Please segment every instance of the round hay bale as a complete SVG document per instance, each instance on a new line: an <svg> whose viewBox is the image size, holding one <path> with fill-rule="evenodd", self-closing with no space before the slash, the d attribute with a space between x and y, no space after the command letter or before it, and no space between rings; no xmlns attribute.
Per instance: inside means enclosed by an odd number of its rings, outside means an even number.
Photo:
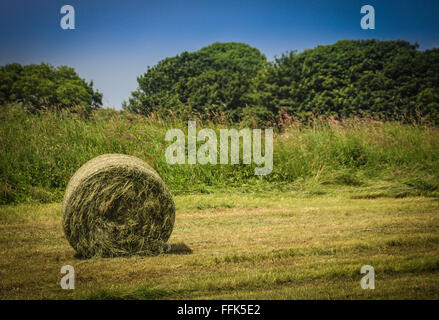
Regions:
<svg viewBox="0 0 439 320"><path fill-rule="evenodd" d="M106 154L97 157L87 162L75 173L69 182L64 196L63 207L63 228L68 241L80 257L109 257L135 255L152 255L161 253L166 249L165 244L171 234L175 219L175 206L171 195L158 173L142 160L132 156L117 154Z"/></svg>

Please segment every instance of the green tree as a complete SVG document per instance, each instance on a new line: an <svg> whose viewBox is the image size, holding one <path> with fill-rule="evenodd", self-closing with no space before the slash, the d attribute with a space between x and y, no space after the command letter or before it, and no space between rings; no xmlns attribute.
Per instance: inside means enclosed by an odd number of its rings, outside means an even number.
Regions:
<svg viewBox="0 0 439 320"><path fill-rule="evenodd" d="M413 45L405 41L351 40L344 40L331 45L317 47L298 54L291 52L284 54L259 73L253 83L251 90L251 106L256 110L261 110L267 114L275 115L281 111L297 115L326 114L348 115L359 111L359 110L392 118L399 118L403 115L414 115L418 113L438 120L439 56L439 49L419 51L417 44Z"/></svg>
<svg viewBox="0 0 439 320"><path fill-rule="evenodd" d="M83 79L78 76L74 69L66 66L60 66L56 68L48 64L44 63L37 65L33 64L24 66L16 63L0 66L0 104L13 103L18 103L31 112L48 107L53 107L59 109L71 108L75 106L81 106L98 108L102 103L102 94L94 90L92 82L88 83Z"/></svg>
<svg viewBox="0 0 439 320"><path fill-rule="evenodd" d="M132 93L132 97L124 104L124 108L139 113L147 115L154 111L166 116L171 111L183 116L191 114L196 114L201 117L223 112L233 119L238 119L242 116L243 110L249 102L248 94L252 79L256 76L257 72L266 65L266 58L260 51L246 44L230 42L231 43L215 43L194 52L184 52L176 57L166 58L153 67L148 67L147 72L138 78L138 89Z"/></svg>

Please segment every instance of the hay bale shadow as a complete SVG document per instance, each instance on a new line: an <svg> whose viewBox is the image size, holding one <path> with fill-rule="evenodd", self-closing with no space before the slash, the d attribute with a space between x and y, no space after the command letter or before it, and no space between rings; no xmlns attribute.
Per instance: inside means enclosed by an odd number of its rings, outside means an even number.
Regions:
<svg viewBox="0 0 439 320"><path fill-rule="evenodd" d="M73 256L75 256L73 257L79 260L85 260L90 259L90 258L80 254L80 253L75 252Z"/></svg>
<svg viewBox="0 0 439 320"><path fill-rule="evenodd" d="M172 254L177 255L192 254L193 250L188 246L184 243L180 242L182 243L179 243L165 244L165 249L163 253L161 254ZM93 257L88 257L75 252L74 257L75 258L79 260L87 260L92 258ZM104 256L99 258L106 259L113 258L111 257L106 257ZM134 257L144 257L146 256L131 255ZM130 257L130 255L126 255L124 256L120 256L123 257Z"/></svg>
<svg viewBox="0 0 439 320"><path fill-rule="evenodd" d="M166 254L175 254L179 255L184 254L189 254L193 253L192 249L189 247L184 243L171 243L173 244L168 244L168 249L166 252Z"/></svg>

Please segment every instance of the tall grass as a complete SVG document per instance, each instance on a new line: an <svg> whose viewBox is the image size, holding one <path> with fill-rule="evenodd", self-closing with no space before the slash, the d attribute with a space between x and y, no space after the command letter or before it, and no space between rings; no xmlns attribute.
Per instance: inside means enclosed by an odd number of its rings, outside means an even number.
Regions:
<svg viewBox="0 0 439 320"><path fill-rule="evenodd" d="M0 106L0 203L41 202L60 201L66 185L72 174L85 162L98 155L105 153L119 153L130 154L144 159L158 171L173 193L211 192L233 188L245 191L285 188L314 188L318 186L362 186L384 181L392 186L404 186L406 192L437 195L439 190L439 128L432 125L373 120L369 118L315 118L305 123L294 119L282 124L282 129L274 135L274 170L269 176L254 176L254 165L169 165L165 159L165 151L170 142L165 142L165 134L169 128L181 128L184 132L188 124L176 118L160 119L154 116L144 117L112 110L97 110L87 117L78 113L48 112L30 116L17 106ZM226 119L222 121L197 122L197 129L209 127L217 131L221 128L243 128L245 123L231 124Z"/></svg>

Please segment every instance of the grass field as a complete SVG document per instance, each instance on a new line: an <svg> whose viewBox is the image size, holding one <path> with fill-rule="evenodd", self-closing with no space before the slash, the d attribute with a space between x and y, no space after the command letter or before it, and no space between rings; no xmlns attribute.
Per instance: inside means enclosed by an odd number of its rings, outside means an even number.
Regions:
<svg viewBox="0 0 439 320"><path fill-rule="evenodd" d="M280 131L276 130L274 137L273 172L265 176L254 176L254 165L173 165L166 163L165 150L172 143L165 141L166 132L171 128L187 129L187 123L178 119L165 119L149 118L104 109L95 112L87 119L68 113L45 113L37 115L26 114L22 109L12 106L1 106L0 114L0 204L14 204L34 202L52 203L61 201L68 181L80 166L96 156L107 153L119 153L133 155L146 161L159 173L174 195L223 192L264 192L268 190L305 190L318 195L321 188L329 186L336 188L343 186L365 187L379 184L382 188L373 195L400 196L439 196L439 127L426 124L377 121L369 118L315 118L313 123L290 122ZM218 132L219 128L242 128L246 124L236 123L197 122L197 128L211 128Z"/></svg>
<svg viewBox="0 0 439 320"><path fill-rule="evenodd" d="M170 240L172 245L169 253L154 257L141 257L81 260L74 257L74 252L64 237L61 226L61 208L60 203L7 205L0 207L0 299L179 299L421 299L439 299L439 201L437 197L384 197L368 198L360 195L372 191L361 187L329 187L318 195L289 191L256 193L223 193L180 195L175 197L177 209L175 228ZM76 275L75 290L62 290L59 285L62 275L59 268L68 264L74 266ZM365 264L375 267L375 290L364 290L360 288L361 268Z"/></svg>
<svg viewBox="0 0 439 320"><path fill-rule="evenodd" d="M0 115L0 299L38 298L107 299L251 298L260 299L394 299L439 299L439 127L426 122L386 121L369 118L316 118L307 124L292 120L274 131L273 173L266 176L254 176L253 165L169 165L165 159L165 134L169 128L187 129L187 123L174 118L162 119L103 109L85 117L78 114L49 112L38 114L27 114L19 106L1 106ZM161 256L81 260L76 258L62 231L60 205L67 183L75 171L89 159L105 153L122 153L136 156L146 161L157 170L174 196L177 208L175 228L170 240L171 251ZM61 267L68 264L74 266L76 273L76 290L61 290ZM373 265L376 275L376 290L363 290L360 285L362 265ZM244 123L197 122L197 128L243 128Z"/></svg>

